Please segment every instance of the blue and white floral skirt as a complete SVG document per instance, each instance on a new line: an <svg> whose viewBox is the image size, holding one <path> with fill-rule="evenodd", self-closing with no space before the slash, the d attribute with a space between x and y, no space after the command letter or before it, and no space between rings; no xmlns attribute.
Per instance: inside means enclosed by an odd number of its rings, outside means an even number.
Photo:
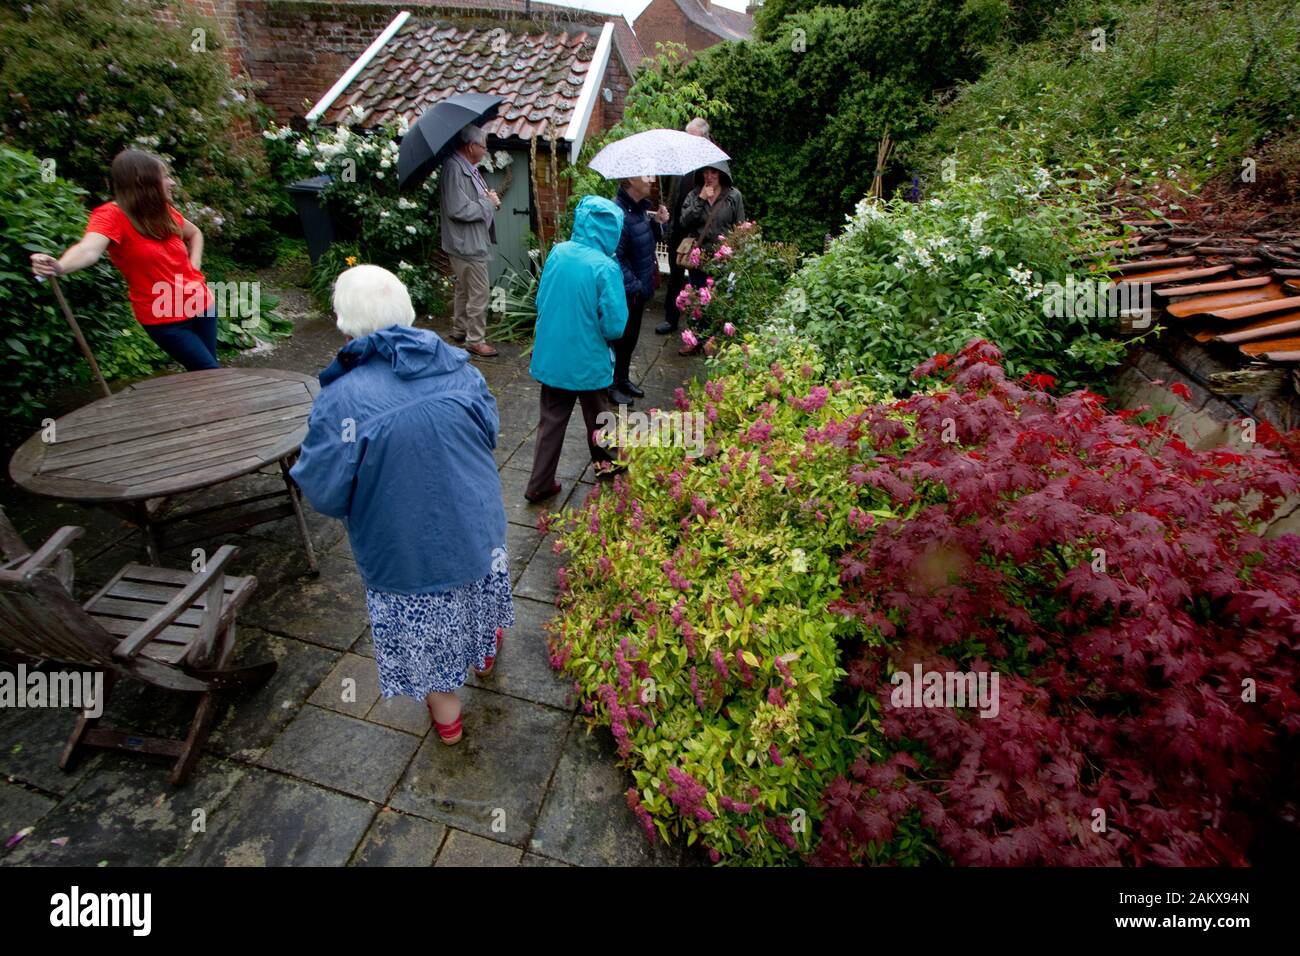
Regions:
<svg viewBox="0 0 1300 956"><path fill-rule="evenodd" d="M465 683L469 668L484 668L487 657L496 654L496 629L515 625L510 576L507 568L445 592L410 595L366 589L366 596L381 690L385 698L399 695L422 698L430 692L453 692Z"/></svg>

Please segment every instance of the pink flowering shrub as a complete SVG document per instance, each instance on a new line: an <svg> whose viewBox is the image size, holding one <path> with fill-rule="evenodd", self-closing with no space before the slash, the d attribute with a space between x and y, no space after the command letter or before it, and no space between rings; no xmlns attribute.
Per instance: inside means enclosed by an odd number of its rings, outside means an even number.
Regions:
<svg viewBox="0 0 1300 956"><path fill-rule="evenodd" d="M723 333L730 338L739 330L752 330L756 319L766 315L782 294L784 285L800 265L798 250L792 245L765 241L756 223L749 221L737 226L723 237L716 250L709 256L703 257L696 267L708 275L707 286L699 291L687 286L678 297L677 303L694 334L700 342Z"/></svg>
<svg viewBox="0 0 1300 956"><path fill-rule="evenodd" d="M820 369L801 365L791 369L739 370L677 394L676 410L704 415L707 445L701 458L690 459L683 448L653 447L630 449L631 470L592 494L585 509L558 524L567 561L559 603L564 612L551 623L552 663L575 681L590 723L609 727L636 782L627 803L649 835L703 846L717 860L774 864L801 858L811 850L822 791L837 774L845 773L853 729L833 697L842 677L837 646L856 626L831 608L841 596L835 559L870 523L893 512L870 513L887 495L853 486L848 477L861 456L831 425L862 407L870 398L861 388L820 386Z"/></svg>

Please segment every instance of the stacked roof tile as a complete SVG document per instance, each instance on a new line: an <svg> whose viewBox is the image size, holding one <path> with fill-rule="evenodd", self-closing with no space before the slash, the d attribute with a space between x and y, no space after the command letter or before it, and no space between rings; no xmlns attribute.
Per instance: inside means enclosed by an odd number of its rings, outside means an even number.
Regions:
<svg viewBox="0 0 1300 956"><path fill-rule="evenodd" d="M1115 240L1125 261L1113 267L1117 283L1151 283L1155 308L1163 313L1164 325L1182 330L1209 347L1235 353L1241 361L1260 361L1285 364L1300 364L1300 233L1266 232L1230 236L1188 233L1182 220L1144 220L1124 223L1136 231L1137 239Z"/></svg>

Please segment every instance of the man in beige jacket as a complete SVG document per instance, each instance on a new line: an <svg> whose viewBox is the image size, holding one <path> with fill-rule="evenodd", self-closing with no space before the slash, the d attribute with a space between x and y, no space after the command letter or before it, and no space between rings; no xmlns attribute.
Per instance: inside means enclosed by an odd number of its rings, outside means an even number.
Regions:
<svg viewBox="0 0 1300 956"><path fill-rule="evenodd" d="M452 339L472 354L481 357L494 357L500 353L486 342L486 317L489 294L488 265L492 255L490 246L496 244L494 213L502 204L496 192L488 188L477 166L487 153L485 131L475 126L468 126L459 133L459 147L443 164L440 179L441 207L441 247L449 257L455 281Z"/></svg>

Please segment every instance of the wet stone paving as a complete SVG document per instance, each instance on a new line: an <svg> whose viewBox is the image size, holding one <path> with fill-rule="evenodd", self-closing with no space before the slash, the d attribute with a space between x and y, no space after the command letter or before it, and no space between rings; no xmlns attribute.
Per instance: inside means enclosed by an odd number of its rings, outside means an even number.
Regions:
<svg viewBox="0 0 1300 956"><path fill-rule="evenodd" d="M188 784L171 788L167 759L88 749L67 773L57 766L75 717L67 708L0 709L0 865L367 865L447 866L678 865L699 863L695 850L649 843L624 802L631 775L619 765L607 728L589 731L565 680L550 670L543 626L553 613L559 557L535 526L544 510L579 506L594 485L579 412L575 407L558 474L563 492L545 506L528 505L523 496L531 465L538 412L538 386L527 373L526 344L499 344L500 358L474 360L497 399L501 434L496 454L509 526L508 544L518 624L508 634L493 675L461 689L466 736L453 748L439 742L421 701L380 698L363 590L341 522L307 511L321 574L310 577L292 517L201 542L210 552L225 542L241 548L230 573L257 576L257 588L239 616L238 662L277 661L275 676L257 690L222 696L217 721ZM63 524L87 529L74 543L77 597L84 601L124 564L145 560L140 535L109 512L25 495L6 481L0 503L33 549ZM192 717L195 698L123 680L110 696L102 725L180 738ZM632 376L647 393L636 408L671 407L673 389L701 369L697 359L680 357L678 337L652 333L663 312L657 303L647 309ZM325 316L304 308L292 339L269 353L242 356L235 364L317 373L343 341ZM275 468L175 501L176 508L203 506L284 487ZM193 544L163 552L164 567L189 569ZM445 319L422 323L446 335Z"/></svg>

